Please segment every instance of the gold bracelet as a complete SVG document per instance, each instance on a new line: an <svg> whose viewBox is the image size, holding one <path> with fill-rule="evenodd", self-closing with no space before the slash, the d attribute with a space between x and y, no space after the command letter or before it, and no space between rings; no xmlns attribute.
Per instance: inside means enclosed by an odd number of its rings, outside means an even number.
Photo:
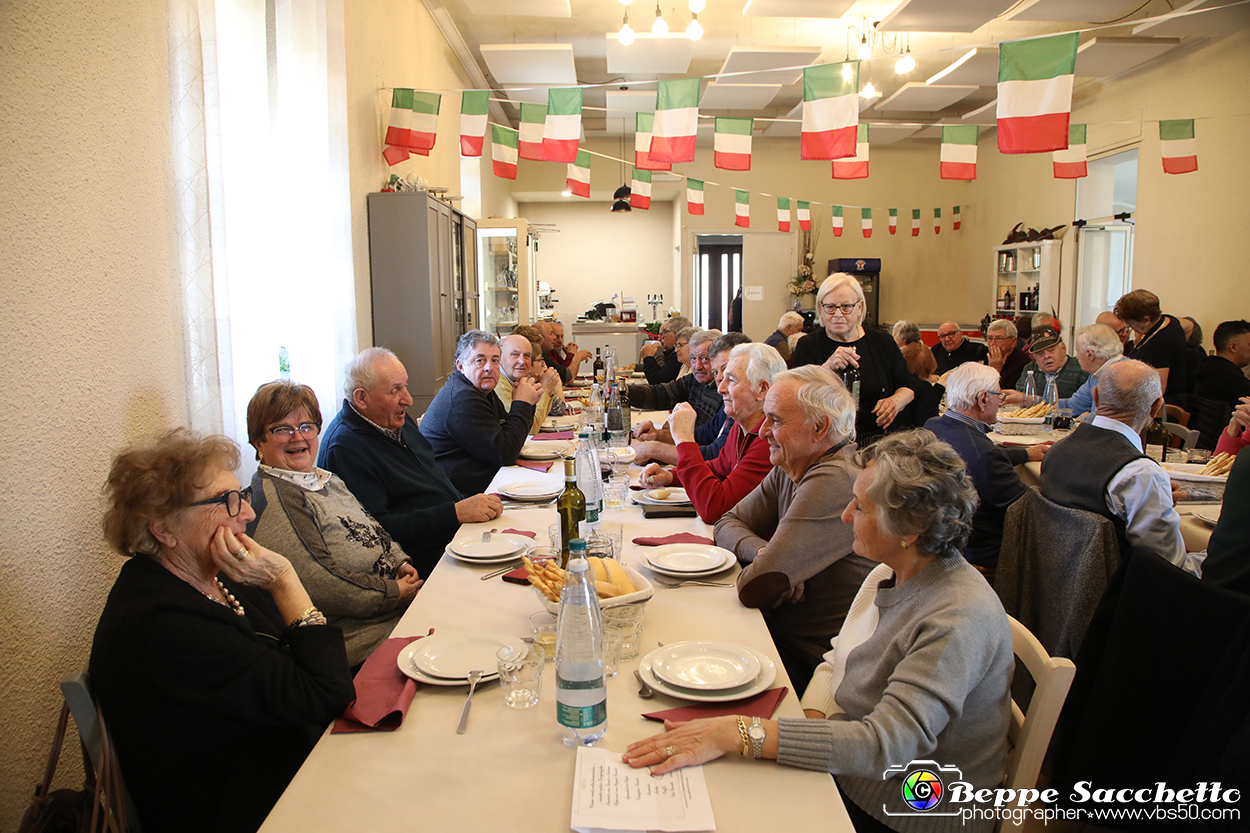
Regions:
<svg viewBox="0 0 1250 833"><path fill-rule="evenodd" d="M747 727L743 717L739 715L736 718L737 725L743 742L741 757L746 758L751 751L751 742L748 733Z"/></svg>

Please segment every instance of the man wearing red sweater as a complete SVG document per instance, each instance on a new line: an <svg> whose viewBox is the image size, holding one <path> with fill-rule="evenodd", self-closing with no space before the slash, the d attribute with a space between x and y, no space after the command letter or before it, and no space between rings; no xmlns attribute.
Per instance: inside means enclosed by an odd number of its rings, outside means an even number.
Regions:
<svg viewBox="0 0 1250 833"><path fill-rule="evenodd" d="M724 401L724 411L733 422L728 438L719 455L711 461L704 460L694 439L695 412L686 402L675 407L669 420L678 455L676 469L667 470L654 463L647 466L640 477L642 486L653 488L676 483L684 487L701 519L712 525L757 486L771 470L768 444L759 437L758 430L763 420L763 403L773 376L786 370L785 362L775 348L760 342L738 345L731 352L718 354L713 364L713 373Z"/></svg>

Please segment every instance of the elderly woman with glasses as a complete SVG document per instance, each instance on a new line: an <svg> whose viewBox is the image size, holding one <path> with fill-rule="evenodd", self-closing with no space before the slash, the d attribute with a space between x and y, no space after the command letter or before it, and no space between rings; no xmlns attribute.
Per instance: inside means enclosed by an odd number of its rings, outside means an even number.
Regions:
<svg viewBox="0 0 1250 833"><path fill-rule="evenodd" d="M401 547L361 505L338 476L315 466L322 420L317 397L310 387L285 380L261 384L249 403L247 414L249 440L260 463L250 486L255 517L247 527L255 539L266 546L285 553L318 608L343 631L350 665L359 666L390 633L423 583Z"/></svg>
<svg viewBox="0 0 1250 833"><path fill-rule="evenodd" d="M1009 620L994 591L960 553L970 531L978 497L958 453L925 430L891 434L858 454L859 471L842 520L853 527L855 553L879 564L866 577L831 648L801 699L806 718L771 720L733 716L667 723L665 732L630 745L623 760L657 774L735 754L833 774L856 830L940 831L961 830L989 833L995 823L991 817L967 822L918 815L903 802L903 787L920 765L932 762L960 768L960 778L976 790L997 787L1005 775L1013 651Z"/></svg>
<svg viewBox="0 0 1250 833"><path fill-rule="evenodd" d="M138 817L147 831L254 831L259 827L326 725L346 708L355 696L341 632L314 605L289 561L243 534L254 514L233 472L240 462L237 447L224 436L203 437L179 428L151 442L124 452L115 460L108 479L104 534L110 544L129 559L122 567L99 620L89 663L90 684L109 725Z"/></svg>
<svg viewBox="0 0 1250 833"><path fill-rule="evenodd" d="M890 334L864 328L865 300L862 285L850 274L834 273L824 281L817 294L817 309L823 328L812 331L798 342L793 355L793 365L822 364L843 379L848 377L848 368L857 368L859 375L856 428L857 440L861 446L885 431L911 427L915 424L910 411L904 411L915 397L915 385L898 346ZM847 387L854 393L853 383Z"/></svg>

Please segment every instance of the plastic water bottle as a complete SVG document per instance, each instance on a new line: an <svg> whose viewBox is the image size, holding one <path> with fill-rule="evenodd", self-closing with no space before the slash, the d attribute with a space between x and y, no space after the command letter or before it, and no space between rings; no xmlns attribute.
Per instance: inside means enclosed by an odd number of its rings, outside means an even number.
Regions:
<svg viewBox="0 0 1250 833"><path fill-rule="evenodd" d="M613 384L605 410L605 421L608 437L608 445L612 448L620 448L629 444L630 421L628 415L627 407L624 403L619 385Z"/></svg>
<svg viewBox="0 0 1250 833"><path fill-rule="evenodd" d="M599 382L592 384L592 386L588 404L585 413L585 420L587 425L592 431L602 424L603 414L603 399Z"/></svg>
<svg viewBox="0 0 1250 833"><path fill-rule="evenodd" d="M1035 371L1028 371L1026 379L1024 391L1024 407L1029 407L1037 403L1037 388L1035 380Z"/></svg>
<svg viewBox="0 0 1250 833"><path fill-rule="evenodd" d="M585 555L585 540L579 538L570 542L570 556L561 593L557 630L556 659L556 681L557 719L565 746L592 745L606 735L606 694L603 633L601 615L589 565Z"/></svg>
<svg viewBox="0 0 1250 833"><path fill-rule="evenodd" d="M591 531L586 534L597 533L603 508L603 498L600 474L600 465L597 450L589 430L585 429L580 432L574 456L576 467L577 484L585 499L585 527Z"/></svg>
<svg viewBox="0 0 1250 833"><path fill-rule="evenodd" d="M1050 431L1054 431L1054 420L1056 413L1058 398L1057 377L1048 377L1045 389L1044 398L1044 402L1051 407L1045 416L1044 423L1045 430Z"/></svg>

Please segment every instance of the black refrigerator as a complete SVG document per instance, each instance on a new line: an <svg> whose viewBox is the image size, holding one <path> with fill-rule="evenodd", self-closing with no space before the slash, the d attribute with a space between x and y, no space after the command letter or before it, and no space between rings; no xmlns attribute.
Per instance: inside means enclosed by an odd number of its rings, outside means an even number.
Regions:
<svg viewBox="0 0 1250 833"><path fill-rule="evenodd" d="M865 328L876 328L879 324L879 305L881 258L833 258L828 261L829 273L842 272L854 276L862 285L865 297L865 316L863 324Z"/></svg>

